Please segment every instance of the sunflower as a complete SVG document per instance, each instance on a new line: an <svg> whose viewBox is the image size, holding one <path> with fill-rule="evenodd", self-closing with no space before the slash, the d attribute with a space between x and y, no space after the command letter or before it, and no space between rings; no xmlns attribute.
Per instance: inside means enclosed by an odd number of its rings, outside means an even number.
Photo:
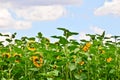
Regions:
<svg viewBox="0 0 120 80"><path fill-rule="evenodd" d="M36 49L34 46L35 41L29 41L27 44L27 46L28 50L33 51L37 50Z"/></svg>
<svg viewBox="0 0 120 80"><path fill-rule="evenodd" d="M108 58L107 59L106 61L108 62L108 63L112 61L112 58L110 57Z"/></svg>
<svg viewBox="0 0 120 80"><path fill-rule="evenodd" d="M104 54L106 52L103 50L101 50L101 54Z"/></svg>
<svg viewBox="0 0 120 80"><path fill-rule="evenodd" d="M41 67L43 63L43 58L41 56L40 58L37 56L32 56L32 60L34 65L37 67Z"/></svg>
<svg viewBox="0 0 120 80"><path fill-rule="evenodd" d="M2 57L6 58L10 58L11 57L10 53L4 53L3 52Z"/></svg>
<svg viewBox="0 0 120 80"><path fill-rule="evenodd" d="M78 74L81 74L83 71L82 70L78 70Z"/></svg>
<svg viewBox="0 0 120 80"><path fill-rule="evenodd" d="M59 42L57 42L53 43L57 46L59 46Z"/></svg>
<svg viewBox="0 0 120 80"><path fill-rule="evenodd" d="M46 42L49 43L50 43L50 41L47 37L46 39Z"/></svg>
<svg viewBox="0 0 120 80"><path fill-rule="evenodd" d="M53 69L56 69L58 66L57 65L53 65Z"/></svg>
<svg viewBox="0 0 120 80"><path fill-rule="evenodd" d="M82 50L85 52L88 51L89 48L86 46L84 46Z"/></svg>
<svg viewBox="0 0 120 80"><path fill-rule="evenodd" d="M23 55L15 53L13 56L14 56L16 60L14 61L17 62L19 63L20 61L20 57Z"/></svg>
<svg viewBox="0 0 120 80"><path fill-rule="evenodd" d="M89 41L88 44L87 42L85 46L89 48L91 45L91 43Z"/></svg>
<svg viewBox="0 0 120 80"><path fill-rule="evenodd" d="M91 43L89 41L88 44L87 42L83 48L83 49L84 52L88 51L89 47L90 49Z"/></svg>
<svg viewBox="0 0 120 80"><path fill-rule="evenodd" d="M83 61L79 62L78 64L82 66L82 64L83 66L85 62Z"/></svg>
<svg viewBox="0 0 120 80"><path fill-rule="evenodd" d="M59 60L60 58L60 56L57 56L56 59Z"/></svg>

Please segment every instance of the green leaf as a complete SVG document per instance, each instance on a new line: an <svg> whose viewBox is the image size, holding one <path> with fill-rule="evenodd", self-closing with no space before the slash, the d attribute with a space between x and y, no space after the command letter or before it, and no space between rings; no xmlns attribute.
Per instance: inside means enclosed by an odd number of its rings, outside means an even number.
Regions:
<svg viewBox="0 0 120 80"><path fill-rule="evenodd" d="M58 28L56 29L61 30L65 32L69 32L70 31L64 28Z"/></svg>
<svg viewBox="0 0 120 80"><path fill-rule="evenodd" d="M86 36L89 36L93 41L95 39L96 35L86 34Z"/></svg>
<svg viewBox="0 0 120 80"><path fill-rule="evenodd" d="M111 74L115 72L115 69L112 69L108 72Z"/></svg>
<svg viewBox="0 0 120 80"><path fill-rule="evenodd" d="M13 33L15 34L12 34L12 38L16 38L15 37L17 33Z"/></svg>
<svg viewBox="0 0 120 80"><path fill-rule="evenodd" d="M4 36L1 34L0 32L0 36Z"/></svg>
<svg viewBox="0 0 120 80"><path fill-rule="evenodd" d="M52 72L54 76L58 76L59 71L57 70L56 70L52 71Z"/></svg>
<svg viewBox="0 0 120 80"><path fill-rule="evenodd" d="M60 39L62 37L60 36L52 36L50 37Z"/></svg>
<svg viewBox="0 0 120 80"><path fill-rule="evenodd" d="M110 37L104 37L104 39L110 39Z"/></svg>
<svg viewBox="0 0 120 80"><path fill-rule="evenodd" d="M28 37L28 40L32 40L35 41L35 38L34 37L30 37L29 39Z"/></svg>
<svg viewBox="0 0 120 80"><path fill-rule="evenodd" d="M28 70L33 71L38 71L40 69L35 68L31 68Z"/></svg>
<svg viewBox="0 0 120 80"><path fill-rule="evenodd" d="M104 38L105 34L105 31L104 31L101 36L102 37Z"/></svg>
<svg viewBox="0 0 120 80"><path fill-rule="evenodd" d="M13 41L9 39L5 39L7 40L6 41L11 42Z"/></svg>
<svg viewBox="0 0 120 80"><path fill-rule="evenodd" d="M61 37L59 41L60 43L64 45L68 43L67 39L66 39L63 37Z"/></svg>
<svg viewBox="0 0 120 80"><path fill-rule="evenodd" d="M111 38L116 38L116 39L120 37L120 36L111 36Z"/></svg>
<svg viewBox="0 0 120 80"><path fill-rule="evenodd" d="M27 36L23 37L21 37L21 40L24 41L29 38L25 37Z"/></svg>
<svg viewBox="0 0 120 80"><path fill-rule="evenodd" d="M4 78L4 77L2 78L0 79L2 80L8 80Z"/></svg>
<svg viewBox="0 0 120 80"><path fill-rule="evenodd" d="M58 70L54 70L54 71L47 72L47 76L58 76L59 71Z"/></svg>
<svg viewBox="0 0 120 80"><path fill-rule="evenodd" d="M5 34L7 35L2 35L8 37L9 37L9 35Z"/></svg>
<svg viewBox="0 0 120 80"><path fill-rule="evenodd" d="M74 77L79 80L81 78L79 74L74 74Z"/></svg>
<svg viewBox="0 0 120 80"><path fill-rule="evenodd" d="M69 67L70 71L72 71L76 69L76 65L72 63L70 63L68 67Z"/></svg>
<svg viewBox="0 0 120 80"><path fill-rule="evenodd" d="M53 78L47 78L47 80L53 80Z"/></svg>
<svg viewBox="0 0 120 80"><path fill-rule="evenodd" d="M39 32L37 37L39 38L43 38L41 37L43 36L41 32Z"/></svg>
<svg viewBox="0 0 120 80"><path fill-rule="evenodd" d="M79 40L82 42L87 42L85 39L81 39L83 40Z"/></svg>
<svg viewBox="0 0 120 80"><path fill-rule="evenodd" d="M56 29L64 31L63 35L67 38L68 38L73 35L78 35L78 33L76 32L72 32L67 29L63 28L58 28Z"/></svg>

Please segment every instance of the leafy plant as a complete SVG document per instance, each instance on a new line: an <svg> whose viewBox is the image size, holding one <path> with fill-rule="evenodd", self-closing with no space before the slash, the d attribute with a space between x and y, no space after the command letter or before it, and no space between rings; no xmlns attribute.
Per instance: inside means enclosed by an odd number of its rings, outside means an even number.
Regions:
<svg viewBox="0 0 120 80"><path fill-rule="evenodd" d="M120 37L118 36L105 37L105 30L102 35L98 34L85 34L91 38L88 42L88 40L82 40L78 41L74 39L70 39L68 38L74 35L78 35L78 33L69 31L68 29L62 28L56 28L59 30L63 31L63 35L61 36L56 35L52 36L51 37L58 40L57 42L51 42L48 38L44 37L42 33L40 31L37 36L33 37L29 37L25 36L20 38L22 39L15 39L16 33L12 34L12 36L8 35L4 35L0 33L0 36L7 37L6 41L1 41L0 44L0 79L3 80L119 80L120 78ZM8 41L8 45L3 45L4 42ZM114 41L110 40L112 39L116 40Z"/></svg>

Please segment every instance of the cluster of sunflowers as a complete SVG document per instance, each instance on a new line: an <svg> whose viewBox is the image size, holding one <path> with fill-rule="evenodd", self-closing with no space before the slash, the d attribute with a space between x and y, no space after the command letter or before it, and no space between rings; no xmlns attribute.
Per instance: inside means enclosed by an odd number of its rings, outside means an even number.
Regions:
<svg viewBox="0 0 120 80"><path fill-rule="evenodd" d="M6 39L6 40L9 44L5 46L1 40L0 45L0 79L3 80L119 80L120 78L119 74L120 72L120 44L119 37L115 36L112 38L114 38L116 42L108 41L104 42L105 38L106 40L105 33L104 31L101 35L96 34L96 35L87 34L90 38L90 40L84 40L78 41L74 39L69 39L69 37L73 35L77 35L77 33L75 32L71 32L68 30L63 28L59 28L57 29L64 31L63 36L53 36L51 37L57 39L57 41L55 42L50 42L50 40L42 35L42 33L38 33L38 35L34 37L23 37L20 39L15 39L15 34L13 34L11 38ZM0 35L4 36L8 36L9 35L4 35L0 34Z"/></svg>
<svg viewBox="0 0 120 80"><path fill-rule="evenodd" d="M19 63L20 61L20 57L22 57L22 55L20 54L16 54L18 53L13 54L13 56L10 55L12 54L8 53L3 53L2 56L3 60L4 59L8 58L13 57L15 58L15 62Z"/></svg>

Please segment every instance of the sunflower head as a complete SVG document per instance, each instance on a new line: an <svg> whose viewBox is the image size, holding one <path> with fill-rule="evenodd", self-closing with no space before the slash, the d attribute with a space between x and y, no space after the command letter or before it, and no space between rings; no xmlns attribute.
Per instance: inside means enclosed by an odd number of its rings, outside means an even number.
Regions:
<svg viewBox="0 0 120 80"><path fill-rule="evenodd" d="M87 52L89 48L86 46L84 46L82 50L85 52Z"/></svg>
<svg viewBox="0 0 120 80"><path fill-rule="evenodd" d="M108 63L112 61L112 58L110 57L105 60L108 62Z"/></svg>
<svg viewBox="0 0 120 80"><path fill-rule="evenodd" d="M46 42L49 43L50 43L50 41L47 37L46 39Z"/></svg>
<svg viewBox="0 0 120 80"><path fill-rule="evenodd" d="M85 46L89 48L91 45L91 43L89 41L88 44L87 42Z"/></svg>
<svg viewBox="0 0 120 80"><path fill-rule="evenodd" d="M43 63L43 58L41 56L40 58L37 56L32 56L32 60L34 65L37 67L41 67Z"/></svg>
<svg viewBox="0 0 120 80"><path fill-rule="evenodd" d="M60 58L60 56L57 56L56 59L59 60Z"/></svg>
<svg viewBox="0 0 120 80"><path fill-rule="evenodd" d="M5 53L1 55L3 56L2 57L6 58L10 58L11 57L10 53Z"/></svg>
<svg viewBox="0 0 120 80"><path fill-rule="evenodd" d="M78 74L80 74L84 71L80 70L79 69Z"/></svg>
<svg viewBox="0 0 120 80"><path fill-rule="evenodd" d="M15 62L20 62L20 58L23 56L20 54L15 53L13 56L14 58L15 56Z"/></svg>
<svg viewBox="0 0 120 80"><path fill-rule="evenodd" d="M105 50L101 50L101 53L104 54L105 52Z"/></svg>
<svg viewBox="0 0 120 80"><path fill-rule="evenodd" d="M74 60L75 59L78 57L75 55L72 56Z"/></svg>
<svg viewBox="0 0 120 80"><path fill-rule="evenodd" d="M53 43L57 46L59 46L59 42L57 42Z"/></svg>
<svg viewBox="0 0 120 80"><path fill-rule="evenodd" d="M86 63L83 61L79 62L78 64L82 66L83 65Z"/></svg>
<svg viewBox="0 0 120 80"><path fill-rule="evenodd" d="M35 41L29 41L27 44L27 46L28 50L33 51L37 50L36 49L34 45Z"/></svg>
<svg viewBox="0 0 120 80"><path fill-rule="evenodd" d="M58 66L57 65L53 65L53 69L56 69Z"/></svg>
<svg viewBox="0 0 120 80"><path fill-rule="evenodd" d="M14 57L19 58L23 56L20 54L15 53L14 56Z"/></svg>

